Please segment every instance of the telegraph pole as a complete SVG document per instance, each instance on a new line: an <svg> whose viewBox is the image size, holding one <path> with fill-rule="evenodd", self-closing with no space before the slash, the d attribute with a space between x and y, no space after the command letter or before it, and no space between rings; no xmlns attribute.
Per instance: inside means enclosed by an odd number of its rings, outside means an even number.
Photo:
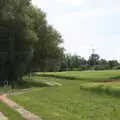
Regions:
<svg viewBox="0 0 120 120"><path fill-rule="evenodd" d="M92 51L92 54L95 54L96 49L92 48L90 49L88 49Z"/></svg>

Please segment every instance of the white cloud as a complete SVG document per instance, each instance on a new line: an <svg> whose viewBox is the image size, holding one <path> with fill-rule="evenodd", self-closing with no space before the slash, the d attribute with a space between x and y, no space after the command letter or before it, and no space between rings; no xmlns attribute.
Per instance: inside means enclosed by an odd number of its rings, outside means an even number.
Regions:
<svg viewBox="0 0 120 120"><path fill-rule="evenodd" d="M61 2L67 4L69 4L77 6L83 5L84 1L83 3L83 0L57 0L55 1Z"/></svg>

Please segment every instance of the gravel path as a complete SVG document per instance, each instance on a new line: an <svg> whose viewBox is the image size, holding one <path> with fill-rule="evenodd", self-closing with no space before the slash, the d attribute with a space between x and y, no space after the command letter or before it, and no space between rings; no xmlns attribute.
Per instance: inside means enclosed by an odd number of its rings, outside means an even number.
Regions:
<svg viewBox="0 0 120 120"><path fill-rule="evenodd" d="M7 97L6 93L5 95L0 96L0 100L10 107L14 110L18 112L20 115L21 113L21 116L25 118L27 120L43 120L41 118L28 111L21 106L17 104L8 98Z"/></svg>

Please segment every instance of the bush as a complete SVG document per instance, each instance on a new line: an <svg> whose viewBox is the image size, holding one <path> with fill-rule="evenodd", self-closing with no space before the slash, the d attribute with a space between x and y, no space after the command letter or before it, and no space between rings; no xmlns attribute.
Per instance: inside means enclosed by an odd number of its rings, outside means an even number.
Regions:
<svg viewBox="0 0 120 120"><path fill-rule="evenodd" d="M120 70L120 64L119 66L115 66L114 69L119 70Z"/></svg>

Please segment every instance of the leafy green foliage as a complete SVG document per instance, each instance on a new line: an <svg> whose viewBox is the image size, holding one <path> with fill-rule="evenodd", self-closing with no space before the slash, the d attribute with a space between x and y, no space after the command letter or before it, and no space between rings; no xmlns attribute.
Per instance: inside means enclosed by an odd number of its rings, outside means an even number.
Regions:
<svg viewBox="0 0 120 120"><path fill-rule="evenodd" d="M59 63L60 58L63 53L63 49L58 46L61 44L62 40L60 33L55 30L52 26L48 25L47 20L46 22L46 17L45 13L31 4L31 0L0 0L0 29L2 32L0 31L0 68L1 74L0 79L6 79L11 83L12 81L21 80L23 75L28 72L30 72L30 69L34 69L35 68L43 70L46 65L50 69L52 69L57 66L60 62ZM44 63L45 60L50 61L48 64ZM51 59L55 60L56 61L51 61ZM52 63L52 66L48 66L51 65ZM4 46L3 44L4 41Z"/></svg>
<svg viewBox="0 0 120 120"><path fill-rule="evenodd" d="M90 65L97 65L99 61L100 56L97 54L91 54L89 58L88 63Z"/></svg>
<svg viewBox="0 0 120 120"><path fill-rule="evenodd" d="M75 55L74 55L67 54L63 56L62 59L61 69L59 70L64 71L75 70L76 68L76 71L78 67L78 70L85 70L85 67L82 66L86 66L86 62L88 62L82 57Z"/></svg>
<svg viewBox="0 0 120 120"><path fill-rule="evenodd" d="M63 58L62 56L62 60L61 69L59 70L64 71L72 71L70 70L74 71L78 71L89 70L104 70L115 69L119 69L119 65L120 65L118 61L116 60L110 60L100 59L100 56L97 54L92 54L90 55L88 60L86 60L86 59L82 57L77 55L65 54Z"/></svg>
<svg viewBox="0 0 120 120"><path fill-rule="evenodd" d="M24 73L26 64L30 58L28 57L31 57L32 52L31 48L33 43L36 39L36 35L34 31L32 29L32 25L30 21L30 17L28 16L27 11L30 7L30 0L5 0L3 3L1 0L1 6L2 6L0 11L0 27L5 27L5 30L7 30L6 34L8 34L6 45L9 44L9 46L3 46L4 47L7 49L7 47L8 47L8 51L0 51L1 52L6 52L7 54L6 58L1 65L0 69L2 69L4 68L3 78L0 79L6 79L10 81L16 80L20 78L21 78L22 74ZM2 40L3 39L0 39L0 43Z"/></svg>

